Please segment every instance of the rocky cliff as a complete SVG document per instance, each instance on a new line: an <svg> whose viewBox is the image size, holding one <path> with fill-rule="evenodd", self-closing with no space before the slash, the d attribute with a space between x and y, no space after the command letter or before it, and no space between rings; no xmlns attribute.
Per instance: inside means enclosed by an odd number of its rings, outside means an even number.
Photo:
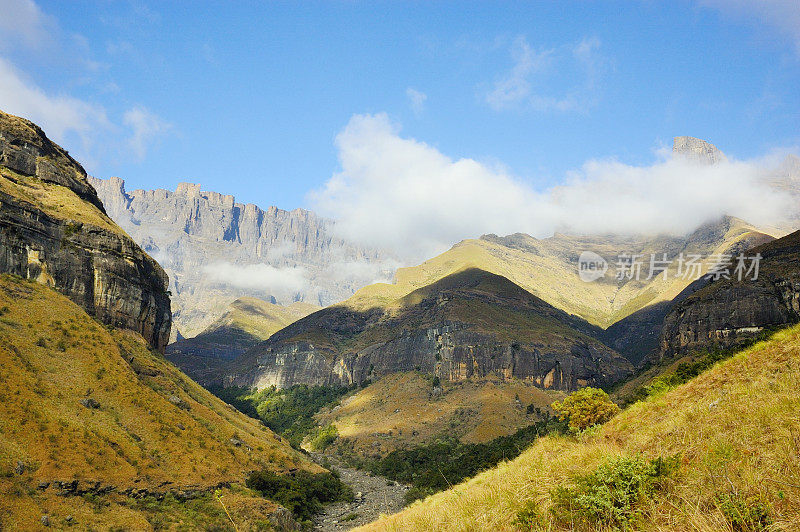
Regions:
<svg viewBox="0 0 800 532"><path fill-rule="evenodd" d="M673 138L673 154L687 159L700 164L715 164L720 162L726 160L725 155L714 145L704 140L698 138L687 136L678 136Z"/></svg>
<svg viewBox="0 0 800 532"><path fill-rule="evenodd" d="M198 184L180 183L175 190L137 190L127 193L123 180L113 177L107 180L90 178L111 217L121 226L149 253L155 257L169 274L176 331L187 337L196 336L223 314L230 303L239 297L250 296L285 305L298 301L324 306L346 299L357 289L377 279L391 277L396 264L385 252L360 246L337 237L332 222L304 209L287 211L273 207L263 210L255 205L237 203L233 196L203 191Z"/></svg>
<svg viewBox="0 0 800 532"><path fill-rule="evenodd" d="M249 351L228 368L225 383L262 388L268 386L286 387L296 384L359 384L391 373L417 370L450 381L492 376L504 379L516 378L546 389L573 390L582 386L611 384L629 375L633 369L629 362L594 338L599 329L546 303L503 277L474 268L461 271L415 291L385 307L361 311L342 305L326 308L292 324Z"/></svg>
<svg viewBox="0 0 800 532"><path fill-rule="evenodd" d="M0 112L0 271L35 280L57 289L104 323L138 332L155 348L163 351L169 337L171 322L170 301L167 291L168 279L162 268L106 216L103 206L89 182L85 170L61 148L50 141L41 129L29 121Z"/></svg>
<svg viewBox="0 0 800 532"><path fill-rule="evenodd" d="M766 328L778 327L797 322L800 317L800 231L750 250L745 255L752 256L759 253L762 257L757 279L752 281L752 275L739 281L734 275L731 279L722 278L716 281L700 280L695 284L696 291L674 306L666 317L661 331L659 359L700 349L734 346L756 335Z"/></svg>

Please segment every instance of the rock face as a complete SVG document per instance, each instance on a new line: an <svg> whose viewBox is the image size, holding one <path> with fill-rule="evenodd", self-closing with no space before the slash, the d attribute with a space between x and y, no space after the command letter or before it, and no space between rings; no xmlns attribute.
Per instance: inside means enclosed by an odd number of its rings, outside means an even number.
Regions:
<svg viewBox="0 0 800 532"><path fill-rule="evenodd" d="M229 367L225 384L262 387L274 385L281 388L297 384L354 384L396 372L417 370L451 381L491 376L524 380L542 388L572 390L585 386L611 384L633 373L629 362L594 338L601 331L583 320L560 311L502 277L477 269L467 269L410 293L385 309L355 310L342 305L323 309L283 329L239 358Z"/></svg>
<svg viewBox="0 0 800 532"><path fill-rule="evenodd" d="M51 142L37 126L25 120L0 112L0 271L39 281L57 289L104 323L138 332L156 349L163 351L169 336L171 323L170 302L167 292L167 276L158 264L141 250L127 235L109 220L82 167L62 149Z"/></svg>
<svg viewBox="0 0 800 532"><path fill-rule="evenodd" d="M145 250L156 258L169 274L176 330L186 337L196 336L223 314L231 301L244 296L256 297L284 305L299 301L324 306L346 299L357 289L377 279L391 277L397 264L384 251L365 248L336 237L332 222L306 210L285 211L274 207L263 210L255 205L236 203L233 196L202 191L199 184L181 183L174 192L166 190L138 190L126 192L124 182L120 178L100 179L90 178L111 217L131 235Z"/></svg>
<svg viewBox="0 0 800 532"><path fill-rule="evenodd" d="M714 164L726 160L725 155L715 146L708 142L698 138L687 136L679 136L673 138L673 154L679 156L683 157L693 162L701 164Z"/></svg>
<svg viewBox="0 0 800 532"><path fill-rule="evenodd" d="M674 306L667 316L660 337L659 359L700 349L735 346L759 333L766 328L786 325L800 320L800 232L795 232L785 237L750 250L747 255L762 254L757 281L747 278L740 281L736 278L713 281L705 280L698 281L696 292Z"/></svg>
<svg viewBox="0 0 800 532"><path fill-rule="evenodd" d="M644 307L616 322L606 329L603 334L603 341L633 363L638 365L644 361L651 361L660 348L660 338L665 318L675 306L708 283L702 279L685 287L672 300L662 300ZM691 253L722 254L736 256L756 246L773 241L773 237L757 231L733 217L725 217L717 222L705 224L688 236L687 241L690 243L683 252L687 255Z"/></svg>

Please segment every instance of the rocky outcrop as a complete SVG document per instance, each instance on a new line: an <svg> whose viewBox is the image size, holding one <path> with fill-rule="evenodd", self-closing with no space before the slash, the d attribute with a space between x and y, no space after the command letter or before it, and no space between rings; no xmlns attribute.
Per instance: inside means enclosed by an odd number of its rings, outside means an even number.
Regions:
<svg viewBox="0 0 800 532"><path fill-rule="evenodd" d="M159 265L106 217L101 203L87 179L85 171L64 150L52 143L38 127L28 121L0 112L0 254L0 271L36 280L59 290L103 323L139 332L155 348L163 351L170 333L171 317L166 275Z"/></svg>
<svg viewBox="0 0 800 532"><path fill-rule="evenodd" d="M636 365L652 360L660 350L660 338L665 319L675 306L708 284L706 280L702 279L688 285L670 300L662 300L644 307L616 322L606 329L603 334L603 341ZM687 237L688 244L682 253L708 254L719 253L736 256L754 247L775 240L772 236L759 232L741 221L731 217L724 217L717 221L703 225Z"/></svg>
<svg viewBox="0 0 800 532"><path fill-rule="evenodd" d="M700 288L673 308L666 317L660 336L660 349L656 358L661 359L702 349L734 347L755 336L765 329L778 327L793 323L800 319L800 231L750 250L748 256L761 255L758 277L755 281L752 277L721 279L711 282L707 279L698 281Z"/></svg>
<svg viewBox="0 0 800 532"><path fill-rule="evenodd" d="M718 163L727 159L725 156L716 146L708 142L698 138L687 136L678 136L673 138L673 155L682 157L696 163L709 165Z"/></svg>
<svg viewBox="0 0 800 532"><path fill-rule="evenodd" d="M391 373L416 370L435 375L443 380L454 381L491 376L524 380L542 388L572 390L589 385L607 385L621 380L633 371L629 362L591 336L600 330L580 319L558 310L504 278L478 269L467 269L413 292L385 310L375 309L362 312L340 306L323 309L283 329L245 354L230 367L225 383L262 388L268 386L286 387L296 384L359 384Z"/></svg>
<svg viewBox="0 0 800 532"><path fill-rule="evenodd" d="M273 206L263 210L256 205L237 203L233 196L202 190L200 184L180 183L175 190L136 190L128 192L120 178L100 179L90 178L111 217L121 226L149 253L155 257L169 274L175 324L185 338L196 336L223 314L231 301L244 296L256 297L284 305L299 301L326 306L350 297L355 290L377 279L391 277L396 264L386 252L357 245L336 236L332 221L320 217L313 212L301 209L286 211Z"/></svg>

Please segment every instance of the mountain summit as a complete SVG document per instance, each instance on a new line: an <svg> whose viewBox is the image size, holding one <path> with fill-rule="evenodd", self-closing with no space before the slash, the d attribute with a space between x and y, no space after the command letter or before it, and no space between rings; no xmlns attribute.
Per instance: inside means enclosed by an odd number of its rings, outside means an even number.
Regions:
<svg viewBox="0 0 800 532"><path fill-rule="evenodd" d="M691 161L702 164L711 165L727 160L722 151L712 144L704 140L689 136L678 136L673 138L673 155L681 156Z"/></svg>

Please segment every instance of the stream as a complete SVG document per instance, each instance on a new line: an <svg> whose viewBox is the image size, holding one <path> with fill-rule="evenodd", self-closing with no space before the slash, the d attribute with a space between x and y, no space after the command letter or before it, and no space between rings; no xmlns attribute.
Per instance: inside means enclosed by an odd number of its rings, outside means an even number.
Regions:
<svg viewBox="0 0 800 532"><path fill-rule="evenodd" d="M404 505L404 498L408 487L379 476L374 476L367 472L347 467L335 456L315 454L311 455L316 462L321 463L326 459L334 469L338 471L343 482L351 487L355 495L354 501L349 503L342 502L326 504L323 511L314 518L314 530L325 531L344 531L374 521L382 514L388 515L398 512Z"/></svg>

